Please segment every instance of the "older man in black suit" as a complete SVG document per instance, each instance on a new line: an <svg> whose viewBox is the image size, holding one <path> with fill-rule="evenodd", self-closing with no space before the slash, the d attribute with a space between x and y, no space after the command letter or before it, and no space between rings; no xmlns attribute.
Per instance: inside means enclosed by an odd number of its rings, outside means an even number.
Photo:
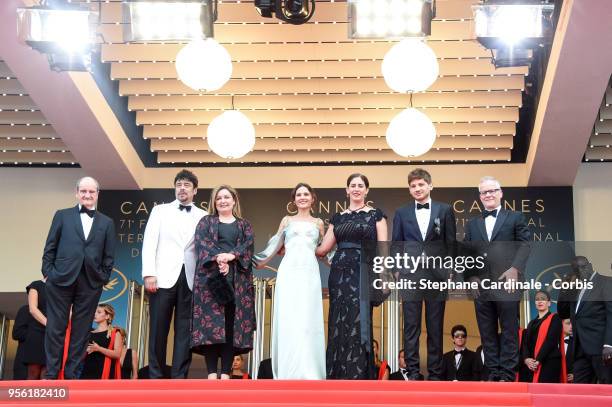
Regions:
<svg viewBox="0 0 612 407"><path fill-rule="evenodd" d="M99 183L91 177L83 177L76 184L76 196L78 203L75 207L59 210L55 213L46 242L42 262L42 274L48 278L46 285L47 301L47 322L45 336L45 343L47 358L45 379L57 379L62 363L65 335L70 313L72 307L70 343L64 373L65 379L75 379L75 371L85 351L94 315L103 287L108 281L114 264L115 236L115 227L112 220L96 210L99 191Z"/></svg>
<svg viewBox="0 0 612 407"><path fill-rule="evenodd" d="M482 341L485 358L485 365L489 372L488 381L514 381L519 358L518 351L519 307L520 293L515 290L516 281L523 278L529 252L530 235L523 213L503 209L501 202L503 194L499 181L492 177L483 177L479 184L479 195L484 208L481 216L470 219L465 228L465 238L466 246L475 255L486 257L486 265L483 269L466 271L466 276L471 282L480 284L485 280L507 284L506 290L473 290L477 321ZM501 328L501 334L498 341L498 324Z"/></svg>
<svg viewBox="0 0 612 407"><path fill-rule="evenodd" d="M582 287L576 286L576 290L563 290L559 296L557 308L560 318L571 318L573 338L572 346L567 352L573 352L574 359L573 366L573 383L593 383L612 384L612 300L612 278L595 273L589 260L583 256L576 256L572 262L572 271L568 277L571 282L583 281ZM583 282L588 282L592 284L591 288Z"/></svg>
<svg viewBox="0 0 612 407"><path fill-rule="evenodd" d="M403 242L403 251L414 257L419 257L423 252L426 256L443 258L452 253L456 240L456 229L454 213L449 204L431 200L430 193L433 188L431 175L425 169L417 168L408 175L409 192L414 200L396 211L393 222L392 241ZM408 376L408 380L421 380L420 367L419 344L423 303L425 303L425 314L427 334L427 358L428 380L441 380L441 369L443 350L443 324L445 308L446 292L435 291L404 292L403 293L403 302L404 346ZM409 274L404 273L402 277L417 280L423 279L435 281L446 280L449 276L446 271L435 267L421 267L417 270L411 270Z"/></svg>

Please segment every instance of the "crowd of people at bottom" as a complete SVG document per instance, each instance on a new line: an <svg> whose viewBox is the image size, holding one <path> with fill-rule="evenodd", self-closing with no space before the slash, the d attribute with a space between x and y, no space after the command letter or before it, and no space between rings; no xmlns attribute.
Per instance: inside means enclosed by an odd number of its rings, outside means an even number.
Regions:
<svg viewBox="0 0 612 407"><path fill-rule="evenodd" d="M97 306L94 318L95 327L90 333L86 352L83 356L79 369L79 378L84 380L107 379L149 379L148 365L139 369L138 356L127 344L126 330L112 325L115 314L114 306L102 303ZM46 300L45 279L32 282L27 286L28 304L19 308L12 331L12 337L18 344L13 367L13 380L38 380L44 378L45 368L45 348L44 343L46 320ZM234 355L231 372L231 379L251 379L250 375L243 371L244 361L243 355ZM170 377L171 366L165 366L165 377ZM70 328L68 328L66 343L69 343Z"/></svg>
<svg viewBox="0 0 612 407"><path fill-rule="evenodd" d="M573 383L572 325L570 319L562 319L555 313L550 312L551 301L550 294L545 291L538 291L535 296L535 306L539 315L531 321L526 328L519 331L520 345L520 365L516 377L516 381L533 382L536 374L538 382L561 383ZM96 326L90 333L87 350L82 359L79 370L79 379L148 379L148 366L138 369L138 355L127 346L125 329L111 325L116 313L111 304L98 304L94 319ZM45 370L44 336L46 320L45 279L32 282L27 288L28 304L19 309L13 328L12 336L19 344L15 358L13 379L18 380L37 380L43 377ZM489 373L486 368L482 344L474 352L467 347L468 330L463 324L452 326L451 333L452 349L443 356L441 370L441 381L476 381L487 380ZM391 373L388 362L379 358L379 343L373 339L373 352L379 380L410 380L403 348L398 355L399 370ZM252 379L244 370L244 355L235 355L231 367L231 379ZM263 359L258 370L257 379L273 379L271 359ZM170 366L165 366L165 377L170 377Z"/></svg>

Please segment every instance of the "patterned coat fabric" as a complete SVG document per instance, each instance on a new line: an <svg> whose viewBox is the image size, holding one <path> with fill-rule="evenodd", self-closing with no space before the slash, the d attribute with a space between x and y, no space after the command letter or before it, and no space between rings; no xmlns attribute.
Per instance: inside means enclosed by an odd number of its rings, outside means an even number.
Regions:
<svg viewBox="0 0 612 407"><path fill-rule="evenodd" d="M216 256L223 252L218 244L219 217L210 215L202 218L197 226L195 234L195 248L198 259L196 269L193 294L193 311L191 335L191 342L192 350L199 353L202 345L208 345L226 343L225 324L225 306L218 304L215 300L206 283L209 276L218 271ZM253 346L253 335L256 328L254 304L254 291L251 261L253 255L254 237L251 224L246 219L236 219L237 225L240 232L236 246L232 252L237 258L229 264L234 263L235 310L233 344L236 353L245 353L251 350Z"/></svg>

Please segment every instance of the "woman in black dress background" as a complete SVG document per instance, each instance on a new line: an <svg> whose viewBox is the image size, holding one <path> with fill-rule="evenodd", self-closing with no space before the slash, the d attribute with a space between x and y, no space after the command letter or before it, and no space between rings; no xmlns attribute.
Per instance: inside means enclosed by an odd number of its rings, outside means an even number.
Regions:
<svg viewBox="0 0 612 407"><path fill-rule="evenodd" d="M523 332L520 351L520 357L519 380L523 382L556 383L561 382L561 358L560 345L562 338L562 321L558 315L550 313L551 300L549 292L539 290L535 295L535 304L539 315L531 321Z"/></svg>
<svg viewBox="0 0 612 407"><path fill-rule="evenodd" d="M138 379L138 355L130 348L128 348L127 339L127 335L126 331L122 328L118 328L120 333L123 340L123 345L120 358L121 372L121 379Z"/></svg>
<svg viewBox="0 0 612 407"><path fill-rule="evenodd" d="M329 289L328 340L326 356L327 378L332 379L375 379L377 375L372 348L372 336L371 305L360 303L360 264L363 241L387 241L387 225L385 217L381 210L368 206L366 199L369 188L369 181L364 174L352 174L347 180L346 192L349 199L349 208L341 213L334 214L322 243L316 251L318 256L325 256L337 243L337 250L332 261L328 285Z"/></svg>
<svg viewBox="0 0 612 407"><path fill-rule="evenodd" d="M123 345L123 338L118 328L113 328L111 324L115 314L114 308L109 304L99 304L95 312L94 321L97 325L96 329L91 331L85 359L80 379L121 379L121 367L119 361L121 356Z"/></svg>
<svg viewBox="0 0 612 407"><path fill-rule="evenodd" d="M47 320L46 315L46 278L34 281L26 287L28 298L29 311L32 317L29 322L27 333L24 344L24 362L28 367L28 380L39 380L44 376L46 361L44 342L46 324Z"/></svg>

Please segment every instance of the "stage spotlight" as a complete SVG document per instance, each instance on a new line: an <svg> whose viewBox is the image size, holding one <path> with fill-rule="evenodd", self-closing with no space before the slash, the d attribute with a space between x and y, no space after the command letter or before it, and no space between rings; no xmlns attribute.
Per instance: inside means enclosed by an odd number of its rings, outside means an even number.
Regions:
<svg viewBox="0 0 612 407"><path fill-rule="evenodd" d="M95 26L98 14L74 4L55 1L57 2L48 2L43 6L30 7L17 9L17 20L18 36L20 40L36 50L47 55L51 69L58 71L86 71L90 69L91 63L91 53L95 44Z"/></svg>
<svg viewBox="0 0 612 407"><path fill-rule="evenodd" d="M492 62L496 68L510 67L523 66L529 66L533 58L533 50L529 49L502 48L500 49L492 49L493 56L492 57Z"/></svg>
<svg viewBox="0 0 612 407"><path fill-rule="evenodd" d="M255 7L259 14L264 17L271 18L275 15L277 19L296 25L305 24L314 15L315 7L315 0L254 0Z"/></svg>
<svg viewBox="0 0 612 407"><path fill-rule="evenodd" d="M431 21L435 14L435 0L348 0L349 38L389 38L424 37L431 34Z"/></svg>
<svg viewBox="0 0 612 407"><path fill-rule="evenodd" d="M488 49L502 49L508 47L526 49L548 44L552 41L554 4L548 1L528 0L491 0L482 4L472 6L475 20L475 33L478 41Z"/></svg>
<svg viewBox="0 0 612 407"><path fill-rule="evenodd" d="M123 36L125 41L130 42L144 41L148 42L163 41L190 41L195 39L210 38L214 36L213 24L217 17L217 0L166 1L144 0L133 0L123 2Z"/></svg>

